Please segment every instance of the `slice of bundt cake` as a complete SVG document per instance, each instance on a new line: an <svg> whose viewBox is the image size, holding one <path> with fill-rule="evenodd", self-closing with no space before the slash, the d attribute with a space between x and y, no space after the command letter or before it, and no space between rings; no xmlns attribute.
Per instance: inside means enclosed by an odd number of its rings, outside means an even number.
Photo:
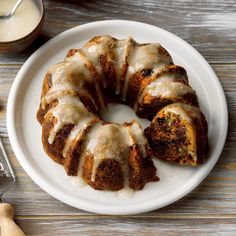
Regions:
<svg viewBox="0 0 236 236"><path fill-rule="evenodd" d="M147 182L159 180L158 179L155 174L155 168L150 158L150 152L146 138L143 135L142 129L136 121L122 125L112 123L108 123L100 121L93 126L86 138L84 145L85 147L81 155L78 174L82 176L84 180L96 189L107 190L119 190L128 186L133 189L136 190L142 189Z"/></svg>
<svg viewBox="0 0 236 236"><path fill-rule="evenodd" d="M132 40L132 45L128 54L127 61L128 67L126 75L124 79L125 79L122 89L121 99L133 108L133 104L134 105L140 90L145 87L150 78L154 76L165 68L169 65L173 63L172 59L168 52L158 43L148 44L139 44Z"/></svg>
<svg viewBox="0 0 236 236"><path fill-rule="evenodd" d="M150 127L146 128L145 133L148 140L150 146L154 152L155 155L160 158L178 163L182 165L189 164L195 166L203 162L206 156L208 146L207 127L207 123L204 117L199 108L181 103L175 103L165 107L159 111L153 119L151 123Z"/></svg>
<svg viewBox="0 0 236 236"><path fill-rule="evenodd" d="M143 90L141 90L138 98L136 102L135 107L136 114L140 117L149 118L147 119L152 120L153 116L162 108L172 103L180 102L192 105L198 106L198 102L196 94L194 90L189 86L187 74L184 68L174 65L170 65L157 74L155 77L150 80Z"/></svg>

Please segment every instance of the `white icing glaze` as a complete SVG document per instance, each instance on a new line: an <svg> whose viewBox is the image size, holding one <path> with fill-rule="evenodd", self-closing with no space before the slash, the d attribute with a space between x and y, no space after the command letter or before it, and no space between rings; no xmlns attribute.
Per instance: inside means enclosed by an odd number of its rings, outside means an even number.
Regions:
<svg viewBox="0 0 236 236"><path fill-rule="evenodd" d="M53 101L57 99L61 98L65 96L72 95L78 95L74 92L78 91L79 93L79 89L73 89L73 86L69 84L66 84L63 86L64 90L60 87L62 86L55 86L53 90L55 91L46 94L42 99L42 108L45 109L47 104L49 104ZM98 107L93 97L87 91L86 95L92 102L95 108L98 110ZM81 94L83 94L82 91Z"/></svg>
<svg viewBox="0 0 236 236"><path fill-rule="evenodd" d="M72 61L82 61L84 66L89 73L89 75L92 82L92 79L95 85L96 91L98 98L100 104L103 109L105 107L104 100L102 95L101 90L98 83L94 77L91 73L89 69L87 68L86 63L88 63L88 56L86 54L79 52L83 50L81 49L82 50L77 51L74 55L68 58L67 59L67 60ZM101 76L102 72L101 67L99 73ZM83 78L80 78L80 80L83 80ZM97 70L97 69L95 66L94 68ZM102 75L101 77L103 78L104 76ZM93 66L95 65L93 64L92 64ZM106 87L105 84L104 87Z"/></svg>
<svg viewBox="0 0 236 236"><path fill-rule="evenodd" d="M46 101L49 99L50 101L50 96L55 93L62 91L71 90L76 92L82 90L84 86L84 82L87 81L91 83L93 83L93 78L88 70L82 60L69 60L71 61L66 61L63 63L58 64L52 67L49 71L51 74L52 82L52 86L48 91L45 97Z"/></svg>
<svg viewBox="0 0 236 236"><path fill-rule="evenodd" d="M93 127L92 126L86 138L85 139L83 152L81 153L80 158L78 169L77 175L78 177L82 177L84 164L86 160L86 159L89 155L93 155L89 149L88 151L88 144L92 138L93 139L94 139L93 135L97 132L97 130L101 129L102 125L102 123L100 119L97 123L95 123ZM93 171L95 171L94 169Z"/></svg>
<svg viewBox="0 0 236 236"><path fill-rule="evenodd" d="M131 65L130 67L129 61L129 57L131 57L130 55L132 54L135 49L135 47L137 43L131 38L129 38L129 39L126 43L125 54L126 52L126 62L128 66L128 67L127 71L125 75L124 82L123 90L121 96L122 94L122 100L124 101L126 100L126 96L128 88L129 82L131 75L132 74L136 73L135 72L132 67Z"/></svg>
<svg viewBox="0 0 236 236"><path fill-rule="evenodd" d="M138 144L139 149L143 157L146 157L147 153L146 154L146 149L147 141L143 133L143 131L141 127L138 122L134 121L133 120L132 125L128 126L129 133L132 138L132 145Z"/></svg>
<svg viewBox="0 0 236 236"><path fill-rule="evenodd" d="M113 59L113 57L111 49L112 48L114 43L114 39L110 36L109 35L105 35L100 37L99 36L98 43L94 42L94 40L92 44L88 43L81 49L81 51L85 56L92 64L94 67L98 72L103 80L103 86L105 87L107 86L103 72L99 60L101 55L106 55L107 58L112 62L116 63Z"/></svg>
<svg viewBox="0 0 236 236"><path fill-rule="evenodd" d="M56 65L52 67L49 71L51 73L52 83L53 85L58 84L62 84L66 82L68 82L76 86L83 86L83 81L88 81L93 82L93 78L90 72L87 68L84 62L84 61L79 58L75 58L78 60L76 60L72 57L73 58L68 58L63 62Z"/></svg>
<svg viewBox="0 0 236 236"><path fill-rule="evenodd" d="M66 83L56 83L49 89L47 93L42 99L42 106L45 110L46 105L51 103L52 101L64 96L65 96L69 94L74 94L79 91L80 91L80 89L74 85L68 82L64 82Z"/></svg>
<svg viewBox="0 0 236 236"><path fill-rule="evenodd" d="M95 84L95 87L99 102L102 108L105 107L103 98L98 84L93 77L91 73L87 67L84 61L80 55L76 53L75 56L70 57L66 59L66 61L57 64L51 67L49 71L51 74L52 82L52 86L49 90L46 95L42 100L42 106L44 107L57 97L58 93L62 94L66 91L70 90L76 92L82 91L86 91L84 88L84 83L86 82L91 84ZM85 95L88 96L93 103L96 109L98 109L96 102L91 95L88 93Z"/></svg>
<svg viewBox="0 0 236 236"><path fill-rule="evenodd" d="M130 67L132 67L134 71L140 71L144 69L151 68L151 69L157 66L159 66L159 64L166 64L166 57L160 54L159 52L160 44L154 44L140 45L136 43L128 58L128 63Z"/></svg>
<svg viewBox="0 0 236 236"><path fill-rule="evenodd" d="M68 137L66 141L66 143L63 150L63 156L65 157L69 149L71 144L72 144L73 140L77 139L78 140L82 137L83 133L86 129L91 123L95 118L94 116L89 114L88 116L80 120L77 124L71 131L71 132Z"/></svg>
<svg viewBox="0 0 236 236"><path fill-rule="evenodd" d="M163 109L164 112L172 112L176 114L178 114L183 118L190 122L192 122L193 117L194 118L201 119L201 115L200 111L197 107L182 103L174 103L169 105L164 108Z"/></svg>
<svg viewBox="0 0 236 236"><path fill-rule="evenodd" d="M78 179L78 176L70 176L71 182L73 187L77 190L78 188L82 188L86 186L88 184L82 179L84 178L79 177Z"/></svg>
<svg viewBox="0 0 236 236"><path fill-rule="evenodd" d="M173 77L169 76L171 75L167 75L160 78L158 79L149 84L146 88L146 91L149 95L157 97L172 98L181 97L186 94L191 93L191 94L195 92L194 91L191 87L184 84L180 82L175 82Z"/></svg>
<svg viewBox="0 0 236 236"><path fill-rule="evenodd" d="M102 160L107 159L113 159L119 162L121 166L124 178L124 188L118 194L123 198L129 198L134 194L134 190L129 188L129 171L128 160L127 156L130 151L130 147L136 143L137 143L140 150L143 155L146 156L146 151L145 147L146 141L143 135L141 127L135 121L131 124L127 126L116 124L103 124L100 120L92 127L86 139L85 147L83 153L81 154L79 166L78 171L78 176L82 176L83 168L84 163L87 157L91 155L93 156L93 167L91 177L91 181L95 181L96 171L98 167Z"/></svg>
<svg viewBox="0 0 236 236"><path fill-rule="evenodd" d="M174 106L166 106L163 110L163 111L165 114L169 113L173 113L180 116L181 118L185 120L189 123L192 123L193 122L191 118L187 113L181 106L176 106L176 105Z"/></svg>
<svg viewBox="0 0 236 236"><path fill-rule="evenodd" d="M94 160L92 174L90 179L94 182L96 174L96 170L102 160L107 159L113 159L119 162L122 166L127 164L127 158L129 151L130 143L130 139L127 130L127 128L121 125L117 124L107 124L103 125L99 124L94 126L90 132L88 136L88 142L86 146L86 152L92 155Z"/></svg>
<svg viewBox="0 0 236 236"><path fill-rule="evenodd" d="M184 81L188 82L187 81L182 75L175 72L174 73L161 75L162 76L158 77L154 80L148 85L147 85L137 99L134 105L134 110L137 111L139 105L144 103L143 98L147 95L155 97L172 98L178 97L176 98L179 98L188 93L195 93L195 92L191 87L186 85L181 82ZM173 81L177 79L177 81Z"/></svg>
<svg viewBox="0 0 236 236"><path fill-rule="evenodd" d="M126 75L124 89L122 95L122 100L125 101L126 99L127 92L129 85L130 78L136 73L145 69L151 69L153 70L153 74L157 74L159 72L172 62L172 59L168 57L164 54L160 54L159 52L160 44L154 44L140 45L136 43L135 43L131 49L127 60L129 67Z"/></svg>
<svg viewBox="0 0 236 236"><path fill-rule="evenodd" d="M91 114L84 106L78 97L69 96L65 96L61 98L60 97L58 103L56 107L50 109L49 113L50 113L57 119L56 123L50 133L48 140L49 144L53 144L56 135L61 129L63 127L67 124L73 124L77 125L83 117L91 116Z"/></svg>
<svg viewBox="0 0 236 236"><path fill-rule="evenodd" d="M122 74L123 66L124 68L127 52L127 46L130 39L129 37L127 40L118 40L116 43L116 47L114 52L115 54L116 59L116 63L114 64L116 72L116 89L115 93L118 94L120 94L120 81Z"/></svg>
<svg viewBox="0 0 236 236"><path fill-rule="evenodd" d="M119 191L119 195L120 197L125 199L130 198L134 195L135 191L128 186L126 185L125 184L124 188Z"/></svg>

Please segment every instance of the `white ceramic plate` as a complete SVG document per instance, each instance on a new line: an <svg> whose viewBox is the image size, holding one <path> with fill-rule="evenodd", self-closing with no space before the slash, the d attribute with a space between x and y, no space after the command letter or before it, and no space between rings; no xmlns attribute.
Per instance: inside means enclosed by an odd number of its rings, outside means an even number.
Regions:
<svg viewBox="0 0 236 236"><path fill-rule="evenodd" d="M90 23L69 30L57 36L38 49L24 64L18 74L12 86L7 107L7 123L10 141L16 157L27 173L40 187L51 195L65 203L84 210L98 213L113 214L131 214L144 212L163 207L181 198L192 190L206 177L217 161L223 148L226 136L228 123L228 116L225 96L219 81L212 69L202 56L186 42L174 35L162 29L147 24L128 21L113 20ZM191 85L197 92L201 108L207 119L209 126L209 134L210 150L207 162L197 168L181 167L157 160L154 161L161 181L147 184L142 191L137 191L132 198L123 199L116 193L100 191L95 191L89 186L79 189L75 183L75 178L66 176L63 167L55 163L44 153L41 141L41 127L35 117L40 100L40 96L43 78L49 66L63 60L69 49L82 47L84 43L94 36L108 34L121 39L131 36L139 42L160 42L170 53L175 63L184 67L187 71ZM114 110L106 112L105 117L115 121L132 120L128 107L124 109L119 105ZM141 122L145 126L148 122Z"/></svg>

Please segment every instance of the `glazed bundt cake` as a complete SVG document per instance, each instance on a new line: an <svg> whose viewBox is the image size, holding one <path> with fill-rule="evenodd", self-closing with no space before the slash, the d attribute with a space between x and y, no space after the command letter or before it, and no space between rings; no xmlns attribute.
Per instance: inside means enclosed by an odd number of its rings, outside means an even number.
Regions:
<svg viewBox="0 0 236 236"><path fill-rule="evenodd" d="M187 73L182 67L174 65L171 57L167 51L158 43L139 44L131 38L119 40L107 35L94 37L80 49L70 49L64 61L51 67L44 78L40 105L36 116L42 127L42 143L47 154L55 161L63 165L68 175L82 177L84 181L95 189L106 190L119 190L128 187L135 190L142 189L147 182L157 181L156 170L151 158L153 153L158 157L170 160L166 149L171 146L167 141L166 145L160 145L169 133L163 130L158 117L165 116L167 111L183 127L187 127L184 131L187 144L184 148L177 142L175 149L179 146L188 152L189 147L193 154L190 158L177 155L174 159L180 163L188 163L192 165L202 162L206 154L206 148L199 145L198 137L207 143L207 129L198 130L194 125L207 127L205 120L201 123L193 116L186 121L181 115L193 112L199 113L197 95L188 83ZM152 120L151 126L144 133L140 125L135 121L128 123L118 124L105 121L99 116L108 103L123 103L133 107L138 116ZM180 115L164 109L166 106L175 102L175 110L181 110ZM172 128L174 136L184 128ZM174 149L173 154L178 152Z"/></svg>
<svg viewBox="0 0 236 236"><path fill-rule="evenodd" d="M164 159L170 161L176 162L182 165L187 164L194 166L198 164L203 163L208 146L207 128L207 123L201 111L196 107L189 105L181 103L174 103L163 108L158 112L152 121L150 126L145 129L145 134L149 142L150 146L154 152L159 157Z"/></svg>

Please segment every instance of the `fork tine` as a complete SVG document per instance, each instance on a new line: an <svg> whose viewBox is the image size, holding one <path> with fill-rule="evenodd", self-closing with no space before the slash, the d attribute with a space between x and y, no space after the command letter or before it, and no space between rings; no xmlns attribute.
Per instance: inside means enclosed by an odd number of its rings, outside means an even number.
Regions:
<svg viewBox="0 0 236 236"><path fill-rule="evenodd" d="M5 162L6 165L10 173L9 173L11 176L13 180L14 183L16 179L16 178L15 174L10 163L7 153L2 140L1 135L0 138L0 147L2 151L3 155L2 161Z"/></svg>

